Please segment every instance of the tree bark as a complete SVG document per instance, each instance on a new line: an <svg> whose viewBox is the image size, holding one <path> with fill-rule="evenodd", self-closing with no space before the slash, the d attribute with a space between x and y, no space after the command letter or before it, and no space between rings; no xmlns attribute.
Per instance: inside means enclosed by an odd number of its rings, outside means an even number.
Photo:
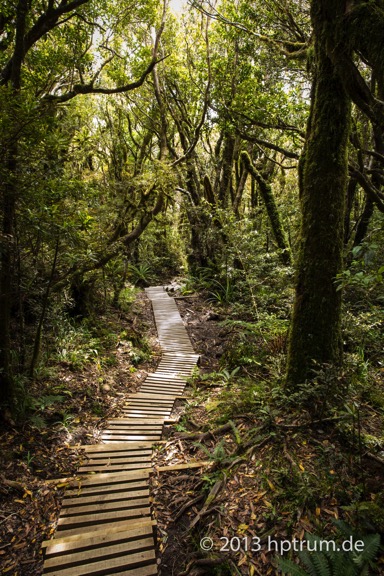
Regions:
<svg viewBox="0 0 384 576"><path fill-rule="evenodd" d="M350 128L350 99L338 73L327 52L329 45L333 45L334 37L329 44L329 35L335 33L336 25L343 13L345 3L341 0L312 0L311 14L315 37L315 76L312 89L312 101L306 143L301 161L300 187L302 219L300 248L296 281L296 291L289 342L287 373L287 386L293 388L313 375L313 369L320 364L340 365L342 358L341 317L341 292L336 290L335 278L342 270L346 188L348 175L347 146ZM347 47L338 45L338 49L347 51Z"/></svg>
<svg viewBox="0 0 384 576"><path fill-rule="evenodd" d="M276 242L281 251L281 258L284 264L289 265L292 263L292 258L289 246L287 242L283 227L272 190L270 185L263 177L253 165L247 152L243 151L241 155L242 160L246 168L258 184L261 195L265 204L270 222Z"/></svg>
<svg viewBox="0 0 384 576"><path fill-rule="evenodd" d="M11 354L11 320L13 273L14 231L15 225L16 201L18 190L18 139L14 135L5 153L5 177L2 188L2 232L3 236L1 253L0 284L0 405L8 405L13 406L14 401L13 394L13 380ZM16 11L16 31L15 46L10 69L9 87L13 107L17 118L17 109L20 104L21 69L24 52L24 38L28 8L28 0L19 0ZM17 134L17 130L13 131Z"/></svg>

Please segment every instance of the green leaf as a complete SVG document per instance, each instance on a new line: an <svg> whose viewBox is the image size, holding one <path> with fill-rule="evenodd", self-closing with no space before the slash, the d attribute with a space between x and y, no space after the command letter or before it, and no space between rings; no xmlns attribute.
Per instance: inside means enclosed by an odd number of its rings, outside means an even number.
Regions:
<svg viewBox="0 0 384 576"><path fill-rule="evenodd" d="M308 576L308 573L302 568L290 560L283 558L279 558L278 565L279 570L281 570L285 575L290 576Z"/></svg>

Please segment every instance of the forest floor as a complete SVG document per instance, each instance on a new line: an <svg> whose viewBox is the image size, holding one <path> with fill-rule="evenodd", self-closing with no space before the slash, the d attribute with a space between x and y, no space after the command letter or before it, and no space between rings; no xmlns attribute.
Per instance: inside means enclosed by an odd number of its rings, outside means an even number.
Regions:
<svg viewBox="0 0 384 576"><path fill-rule="evenodd" d="M276 567L282 543L305 538L308 531L326 540L341 539L341 532L334 522L339 519L360 527L364 534L384 531L382 474L383 463L366 454L360 444L362 431L375 437L382 434L383 415L367 405L352 429L340 426L349 415L313 421L290 405L284 412L279 407L278 390L268 383L268 369L256 363L256 373L245 366L238 370L225 366L236 335L225 323L230 311L224 307L216 308L199 296L193 295L176 299L196 351L201 355L199 370L190 380L186 401L177 403L175 413L180 423L166 429L167 441L154 455L154 465L187 464L196 460L207 462L204 468L153 474L151 480L161 576L204 575L274 575L279 573ZM98 319L104 327L105 347L98 353L65 353L65 359L54 363L51 375L33 383L29 395L36 400L29 412L32 417L19 427L10 418L0 426L2 451L0 458L0 573L12 576L40 576L42 572L41 542L53 534L58 517L65 481L54 486L47 479L68 477L74 474L81 460L81 452L72 446L96 443L106 418L118 414L119 406L138 387L148 371L154 371L160 355L149 301L141 294L126 312L108 311ZM276 337L273 342L259 342L267 357L275 360L284 351L284 341ZM384 574L383 557L372 574ZM36 427L37 417L45 420L45 426Z"/></svg>
<svg viewBox="0 0 384 576"><path fill-rule="evenodd" d="M160 447L156 455L157 465L170 465L206 460L205 469L165 473L152 477L161 559L160 576L239 575L276 575L281 573L277 568L279 557L288 555L288 547L294 539L305 540L309 532L338 547L351 538L354 543L362 534L384 532L383 459L373 455L359 444L359 434L371 434L373 438L382 436L383 410L375 411L367 402L360 415L360 431L350 429L350 414L314 419L283 402L283 409L273 398L281 393L269 383L267 366L259 366L251 379L245 365L239 370L225 367L231 356L230 351L237 336L225 321L232 311L225 307L215 308L199 297L177 299L179 308L196 351L201 354L200 373L190 380L190 398L184 406L184 415L169 436L167 445ZM285 343L277 338L277 342L260 342L260 351L264 347L271 360L284 351ZM371 574L384 574L384 554L380 554ZM256 380L261 380L264 394L255 385ZM378 382L384 391L383 373ZM338 574L347 573L345 565ZM297 559L297 551L290 558Z"/></svg>

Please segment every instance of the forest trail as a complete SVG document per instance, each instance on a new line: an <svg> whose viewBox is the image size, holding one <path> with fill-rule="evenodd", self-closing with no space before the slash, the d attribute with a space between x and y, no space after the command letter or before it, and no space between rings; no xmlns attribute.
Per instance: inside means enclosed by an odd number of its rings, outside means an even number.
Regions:
<svg viewBox="0 0 384 576"><path fill-rule="evenodd" d="M157 574L154 533L155 522L151 516L148 478L151 471L152 445L161 439L164 422L170 416L176 398L184 393L186 382L198 360L184 326L175 302L162 287L149 287L146 292L152 304L159 340L163 354L156 372L148 375L138 392L130 396L127 406L122 407L121 418L110 419L102 435L102 444L84 446L88 459L78 471L82 478L72 483L66 491L56 532L54 538L43 543L45 549L44 574L48 576L82 576L121 575L152 576Z"/></svg>

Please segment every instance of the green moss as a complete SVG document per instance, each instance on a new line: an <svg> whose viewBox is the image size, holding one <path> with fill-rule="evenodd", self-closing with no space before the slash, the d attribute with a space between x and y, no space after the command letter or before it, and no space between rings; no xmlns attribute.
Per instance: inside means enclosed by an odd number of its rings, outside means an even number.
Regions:
<svg viewBox="0 0 384 576"><path fill-rule="evenodd" d="M341 292L336 290L335 279L342 269L345 203L347 180L347 148L350 126L350 100L336 71L326 52L330 30L330 20L326 20L322 11L313 9L312 14L315 32L316 67L307 139L301 165L300 189L302 217L301 239L296 282L296 291L289 345L287 383L292 387L311 377L313 366L322 364L339 365L342 359L341 316ZM327 10L335 15L335 23L340 1L332 8Z"/></svg>
<svg viewBox="0 0 384 576"><path fill-rule="evenodd" d="M241 154L241 158L246 168L258 184L263 200L265 204L275 238L276 242L282 253L281 257L284 264L288 265L292 263L292 256L280 218L280 217L272 190L270 185L255 168L247 152L243 151Z"/></svg>

